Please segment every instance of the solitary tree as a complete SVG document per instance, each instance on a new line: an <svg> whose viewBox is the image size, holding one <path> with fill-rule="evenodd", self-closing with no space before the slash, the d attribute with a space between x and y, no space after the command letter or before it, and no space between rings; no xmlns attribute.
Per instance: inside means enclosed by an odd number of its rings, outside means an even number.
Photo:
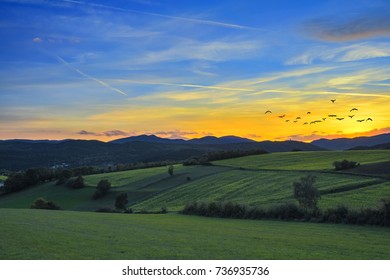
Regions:
<svg viewBox="0 0 390 280"><path fill-rule="evenodd" d="M173 177L174 167L173 165L169 165L168 169L168 173L171 177L172 175Z"/></svg>
<svg viewBox="0 0 390 280"><path fill-rule="evenodd" d="M109 192L111 188L111 184L108 180L104 179L100 181L99 182L97 186L96 190L93 196L94 199L97 199L104 196L105 195Z"/></svg>
<svg viewBox="0 0 390 280"><path fill-rule="evenodd" d="M125 210L128 202L128 198L127 194L122 192L116 196L115 207L117 209L121 210Z"/></svg>
<svg viewBox="0 0 390 280"><path fill-rule="evenodd" d="M294 182L293 185L294 198L298 200L299 205L306 211L311 210L316 210L317 208L317 203L320 198L320 194L318 190L314 185L315 180L315 176L311 175L309 175L305 177L301 177L299 182Z"/></svg>

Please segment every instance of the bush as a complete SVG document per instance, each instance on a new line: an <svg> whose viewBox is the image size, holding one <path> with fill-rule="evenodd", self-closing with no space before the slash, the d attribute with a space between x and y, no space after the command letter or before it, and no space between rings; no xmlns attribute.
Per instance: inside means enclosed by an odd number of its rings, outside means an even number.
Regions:
<svg viewBox="0 0 390 280"><path fill-rule="evenodd" d="M105 179L98 182L97 188L93 196L93 199L97 199L102 197L109 193L109 192L111 189L111 183L107 180Z"/></svg>
<svg viewBox="0 0 390 280"><path fill-rule="evenodd" d="M85 187L84 180L82 176L80 175L75 179L69 179L67 182L66 186L70 188L76 189L80 189Z"/></svg>
<svg viewBox="0 0 390 280"><path fill-rule="evenodd" d="M345 159L342 161L337 161L333 162L333 166L335 167L335 170L344 170L354 168L360 165L359 163L353 161L349 161Z"/></svg>
<svg viewBox="0 0 390 280"><path fill-rule="evenodd" d="M126 193L121 193L116 196L115 207L117 209L121 210L125 210L128 202L128 197Z"/></svg>
<svg viewBox="0 0 390 280"><path fill-rule="evenodd" d="M317 209L317 203L320 198L320 194L318 190L314 185L315 180L315 176L311 175L308 175L308 176L300 178L300 182L294 182L293 185L293 193L294 197L305 212L316 211Z"/></svg>
<svg viewBox="0 0 390 280"><path fill-rule="evenodd" d="M43 198L38 198L38 199L34 201L32 205L29 207L32 209L39 209L56 210L60 210L61 208L53 202L52 201L48 201Z"/></svg>

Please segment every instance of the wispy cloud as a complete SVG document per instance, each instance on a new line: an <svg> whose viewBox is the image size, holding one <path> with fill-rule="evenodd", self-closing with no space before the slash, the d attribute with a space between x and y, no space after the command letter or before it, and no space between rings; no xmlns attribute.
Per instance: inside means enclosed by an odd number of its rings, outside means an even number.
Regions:
<svg viewBox="0 0 390 280"><path fill-rule="evenodd" d="M191 84L177 83L159 82L149 81L145 81L139 80L141 81L122 79L114 79L116 80L111 79L111 81L134 84L153 85L158 85L174 87L195 88L205 89L209 89L225 91L230 91L241 92L243 91L248 92L252 92L256 91L254 89L239 87L233 87L214 85L209 85Z"/></svg>
<svg viewBox="0 0 390 280"><path fill-rule="evenodd" d="M351 17L345 14L313 19L303 24L303 29L305 33L313 37L324 41L339 42L355 40L380 36L389 37L390 35L390 5L386 4L379 9L375 9L367 10Z"/></svg>
<svg viewBox="0 0 390 280"><path fill-rule="evenodd" d="M170 19L179 20L185 22L197 24L208 25L226 28L232 29L253 30L260 30L254 27L236 24L211 20L188 17L174 16L165 14L148 12L132 9L118 7L107 5L100 4L96 3L86 2L71 0L60 0L63 2L87 6L91 7L96 8L106 9L115 11L132 13L150 16Z"/></svg>
<svg viewBox="0 0 390 280"><path fill-rule="evenodd" d="M193 40L184 40L176 42L174 45L166 49L157 51L147 52L141 56L132 60L132 63L139 64L146 64L166 62L172 62L196 60L205 61L222 61L243 59L259 55L259 51L262 46L261 42L253 40L247 40L231 39L228 41L224 40L207 42L201 42Z"/></svg>
<svg viewBox="0 0 390 280"><path fill-rule="evenodd" d="M341 47L333 48L326 46L313 47L312 49L290 59L286 63L287 65L302 64L311 64L318 61L329 62L343 62L363 60L367 59L383 57L390 57L390 43L365 43L354 44L350 45Z"/></svg>
<svg viewBox="0 0 390 280"><path fill-rule="evenodd" d="M56 56L57 59L66 66L70 69L80 74L80 75L92 80L105 87L110 89L111 90L126 96L128 96L126 93L121 90L114 87L103 81L89 75L76 68L59 56Z"/></svg>
<svg viewBox="0 0 390 280"><path fill-rule="evenodd" d="M81 130L76 133L80 135L101 136L105 136L109 137L118 136L126 136L133 135L133 133L127 132L125 132L121 130L110 130L102 132L94 132L85 130Z"/></svg>

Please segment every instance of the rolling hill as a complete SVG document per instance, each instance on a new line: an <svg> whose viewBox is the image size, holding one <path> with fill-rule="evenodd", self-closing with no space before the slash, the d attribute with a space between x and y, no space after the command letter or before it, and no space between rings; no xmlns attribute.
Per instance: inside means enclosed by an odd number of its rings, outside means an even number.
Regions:
<svg viewBox="0 0 390 280"><path fill-rule="evenodd" d="M58 186L53 182L49 182L15 193L0 197L0 208L28 208L34 200L40 197L53 201L66 210L94 211L99 208L114 206L115 196L121 192L127 192L129 200L129 206L138 211L144 210L153 211L166 207L171 211L181 210L186 203L197 200L218 201L230 201L255 205L267 206L292 201L292 182L297 181L301 177L311 173L317 177L316 185L322 194L320 204L321 208L337 206L340 202L352 208L375 207L380 199L390 197L388 161L390 151L373 151L331 151L275 153L238 158L213 162L212 166L189 166L175 165L173 177L168 175L167 167L162 167L107 173L85 176L85 182L88 187L76 190L67 188L63 185ZM102 178L110 181L113 187L110 194L98 200L91 199L97 184ZM333 171L332 162L345 158L362 163L360 167L342 172ZM373 170L383 170L380 172L373 172Z"/></svg>
<svg viewBox="0 0 390 280"><path fill-rule="evenodd" d="M333 140L327 139L321 139L310 142L312 144L325 149L332 150L343 150L350 149L355 147L362 146L369 147L381 144L390 143L390 133L385 133L387 134L382 134L374 136L368 137L345 138L331 139Z"/></svg>
<svg viewBox="0 0 390 280"><path fill-rule="evenodd" d="M270 152L282 152L295 150L312 151L320 150L322 149L307 143L294 141L276 142L267 141L261 142L246 142L235 137L219 138L205 138L183 143L169 142L174 140L153 137L153 136L142 137L140 136L137 141L132 141L119 144L102 142L94 140L71 140L50 142L34 141L0 141L0 169L13 170L27 169L33 167L49 167L57 165L65 165L70 167L87 166L104 166L125 163L144 162L165 161L169 160L174 161L182 161L195 156L201 156L209 152L217 151L240 150L248 151L251 150L264 150ZM138 141L145 138L148 141Z"/></svg>

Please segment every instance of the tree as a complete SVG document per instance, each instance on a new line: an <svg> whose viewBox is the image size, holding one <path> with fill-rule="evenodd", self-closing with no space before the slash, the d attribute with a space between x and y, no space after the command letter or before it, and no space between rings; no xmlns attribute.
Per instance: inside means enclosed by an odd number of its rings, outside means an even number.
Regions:
<svg viewBox="0 0 390 280"><path fill-rule="evenodd" d="M26 188L27 185L25 181L25 174L22 172L18 172L10 175L4 183L4 190L7 194L8 193L19 191L25 188Z"/></svg>
<svg viewBox="0 0 390 280"><path fill-rule="evenodd" d="M115 207L117 209L121 210L125 210L128 202L128 198L127 194L122 192L116 196Z"/></svg>
<svg viewBox="0 0 390 280"><path fill-rule="evenodd" d="M48 201L43 198L38 198L38 199L34 201L34 203L29 207L32 209L39 209L56 210L60 210L61 208L53 202L52 201Z"/></svg>
<svg viewBox="0 0 390 280"><path fill-rule="evenodd" d="M335 167L335 170L342 170L354 168L360 165L359 164L359 163L353 161L349 161L345 159L342 161L337 161L333 162L333 166Z"/></svg>
<svg viewBox="0 0 390 280"><path fill-rule="evenodd" d="M80 174L72 184L71 187L75 189L79 189L85 187L84 180L82 176Z"/></svg>
<svg viewBox="0 0 390 280"><path fill-rule="evenodd" d="M293 184L293 188L294 198L298 200L299 205L306 211L311 210L317 210L317 203L320 198L320 194L318 190L314 185L316 177L312 175L309 175L305 177L301 177L299 182L294 182Z"/></svg>
<svg viewBox="0 0 390 280"><path fill-rule="evenodd" d="M105 195L109 192L111 188L111 184L108 180L104 179L98 182L97 188L93 196L94 199L97 199L104 196Z"/></svg>
<svg viewBox="0 0 390 280"><path fill-rule="evenodd" d="M174 166L173 165L169 165L168 170L168 174L171 176L173 176L174 170Z"/></svg>

